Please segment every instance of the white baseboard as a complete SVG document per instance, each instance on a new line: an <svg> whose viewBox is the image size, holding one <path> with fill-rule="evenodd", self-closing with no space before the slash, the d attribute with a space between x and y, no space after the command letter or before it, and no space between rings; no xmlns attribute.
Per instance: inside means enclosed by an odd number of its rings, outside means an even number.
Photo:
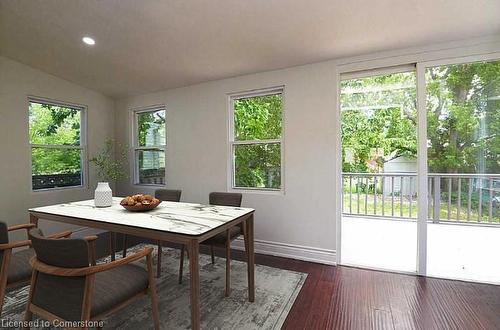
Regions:
<svg viewBox="0 0 500 330"><path fill-rule="evenodd" d="M336 265L336 251L332 250L296 245L274 242L259 240L254 240L254 247L255 253L270 255L318 263L330 265ZM232 248L239 250L244 250L244 242L241 237L232 242Z"/></svg>

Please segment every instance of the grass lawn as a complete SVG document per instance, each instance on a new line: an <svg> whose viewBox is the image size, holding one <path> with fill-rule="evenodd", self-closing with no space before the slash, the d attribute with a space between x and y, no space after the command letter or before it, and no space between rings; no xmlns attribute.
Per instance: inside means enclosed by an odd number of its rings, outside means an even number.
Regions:
<svg viewBox="0 0 500 330"><path fill-rule="evenodd" d="M417 203L415 195L410 202L410 198L404 196L401 201L400 196L394 196L394 203L393 205L391 196L384 196L381 194L377 194L376 201L373 193L366 194L362 192L358 194L354 191L350 196L348 191L344 191L343 200L343 213L352 214L385 216L392 217L390 216L409 218L417 218ZM462 204L459 213L457 203L451 203L449 213L447 199L441 201L440 210L440 220L449 220L455 221L467 222L467 204ZM484 202L482 212L481 219L478 219L478 207L471 208L470 217L469 222L474 222L489 223L488 206ZM491 223L500 224L500 213L497 206L493 211L493 214ZM430 214L429 218L432 218L432 209Z"/></svg>

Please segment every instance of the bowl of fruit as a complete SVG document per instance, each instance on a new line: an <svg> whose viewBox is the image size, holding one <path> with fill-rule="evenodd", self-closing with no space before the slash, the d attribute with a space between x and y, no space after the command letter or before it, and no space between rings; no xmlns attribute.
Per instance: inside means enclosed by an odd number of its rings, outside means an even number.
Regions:
<svg viewBox="0 0 500 330"><path fill-rule="evenodd" d="M157 207L161 202L160 200L150 195L146 194L135 194L135 195L124 197L119 204L129 211L133 211L138 212L151 210Z"/></svg>

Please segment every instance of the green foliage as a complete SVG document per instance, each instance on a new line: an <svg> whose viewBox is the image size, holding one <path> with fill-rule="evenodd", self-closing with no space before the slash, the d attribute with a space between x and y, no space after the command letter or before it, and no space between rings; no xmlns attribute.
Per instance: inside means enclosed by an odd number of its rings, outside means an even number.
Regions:
<svg viewBox="0 0 500 330"><path fill-rule="evenodd" d="M259 144L255 145L235 145L235 182L237 187L261 187L279 189L281 185L281 159L280 144Z"/></svg>
<svg viewBox="0 0 500 330"><path fill-rule="evenodd" d="M282 132L282 94L275 94L273 95L260 96L238 99L234 101L234 107L235 141L265 140L280 139ZM234 157L235 167L235 183L237 187L250 187L279 189L281 186L281 147L280 143L263 143L251 145L247 144L235 145L235 153Z"/></svg>
<svg viewBox="0 0 500 330"><path fill-rule="evenodd" d="M76 109L33 102L29 103L29 133L30 143L36 145L71 145L76 146L80 145L80 111ZM32 175L41 175L71 173L77 173L81 171L81 153L79 149L49 148L37 147L32 149Z"/></svg>
<svg viewBox="0 0 500 330"><path fill-rule="evenodd" d="M415 74L410 72L370 77L343 81L341 87L341 122L343 153L343 172L359 172L378 171L386 162L399 157L415 158L417 150L416 121L416 109L415 102L416 96L415 83L416 79ZM347 152L352 152L352 157L347 157ZM369 169L369 163L373 161L373 166ZM378 151L375 155L372 151Z"/></svg>
<svg viewBox="0 0 500 330"><path fill-rule="evenodd" d="M34 144L59 145L80 145L80 110L76 109L31 102L29 106L30 139L30 143Z"/></svg>
<svg viewBox="0 0 500 330"><path fill-rule="evenodd" d="M100 152L88 161L96 166L98 172L98 176L101 181L114 181L123 178L127 178L127 173L123 167L123 166L127 161L127 147L117 144L118 153L116 160L114 150L115 143L113 139L107 139L103 148Z"/></svg>
<svg viewBox="0 0 500 330"><path fill-rule="evenodd" d="M64 149L42 148L32 148L32 175L68 174L73 173L81 173L81 153L80 149Z"/></svg>
<svg viewBox="0 0 500 330"><path fill-rule="evenodd" d="M500 173L500 61L491 61L433 67L426 71L428 156L429 173L447 172L456 173ZM412 158L417 157L416 142L416 108L415 73L408 72L343 81L341 88L343 163L343 172L365 172L369 170L379 170L386 161L402 156ZM355 159L346 159L346 151L352 149ZM367 167L372 160L380 166L375 169ZM383 149L383 156L372 154L378 148Z"/></svg>
<svg viewBox="0 0 500 330"><path fill-rule="evenodd" d="M499 173L500 165L500 61L492 62L478 62L429 68L426 73L427 93L427 112L429 145L428 154L430 171L435 172L470 173Z"/></svg>
<svg viewBox="0 0 500 330"><path fill-rule="evenodd" d="M160 111L142 112L138 114L138 146L165 145L166 128L165 121L165 110L158 110Z"/></svg>
<svg viewBox="0 0 500 330"><path fill-rule="evenodd" d="M282 133L282 94L272 95L260 96L238 99L234 101L235 136L235 140L239 141L248 140L256 140L279 139Z"/></svg>
<svg viewBox="0 0 500 330"><path fill-rule="evenodd" d="M415 158L416 154L416 130L414 122L401 113L400 108L389 108L374 111L368 114L360 111L352 110L342 112L343 160L343 170L346 172L368 172L368 160L373 159L381 166L388 161L400 157ZM350 148L355 151L355 157L354 162L346 162L346 148ZM385 157L374 157L370 154L374 148L381 148L384 152Z"/></svg>

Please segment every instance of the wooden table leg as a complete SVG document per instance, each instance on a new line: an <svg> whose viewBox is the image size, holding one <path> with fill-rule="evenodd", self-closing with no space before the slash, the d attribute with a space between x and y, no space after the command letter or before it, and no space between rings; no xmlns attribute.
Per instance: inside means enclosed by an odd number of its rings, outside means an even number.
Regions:
<svg viewBox="0 0 500 330"><path fill-rule="evenodd" d="M128 241L127 234L123 234L122 245L123 249L122 250L122 257L125 258L127 254L127 249Z"/></svg>
<svg viewBox="0 0 500 330"><path fill-rule="evenodd" d="M30 223L35 224L36 227L38 227L38 222L39 218L36 216L32 214L30 214Z"/></svg>
<svg viewBox="0 0 500 330"><path fill-rule="evenodd" d="M199 267L199 242L196 240L191 240L188 245L188 250L190 270L191 301L191 329L200 329L200 290Z"/></svg>
<svg viewBox="0 0 500 330"><path fill-rule="evenodd" d="M157 270L156 277L159 278L160 278L161 274L161 268L162 250L162 242L163 241L159 240L157 242L157 247L158 251L157 256Z"/></svg>
<svg viewBox="0 0 500 330"><path fill-rule="evenodd" d="M230 232L229 228L226 232L225 255L226 253L226 273L225 296L229 298L231 291L230 269L231 271L231 252L230 248L231 244L230 236Z"/></svg>
<svg viewBox="0 0 500 330"><path fill-rule="evenodd" d="M116 245L116 237L115 233L110 231L109 234L109 243L110 251L111 261L115 261Z"/></svg>
<svg viewBox="0 0 500 330"><path fill-rule="evenodd" d="M247 251L247 263L248 279L249 301L254 303L255 297L255 289L254 270L255 266L254 245L254 217L253 212L245 222L246 227L247 245L248 250Z"/></svg>

